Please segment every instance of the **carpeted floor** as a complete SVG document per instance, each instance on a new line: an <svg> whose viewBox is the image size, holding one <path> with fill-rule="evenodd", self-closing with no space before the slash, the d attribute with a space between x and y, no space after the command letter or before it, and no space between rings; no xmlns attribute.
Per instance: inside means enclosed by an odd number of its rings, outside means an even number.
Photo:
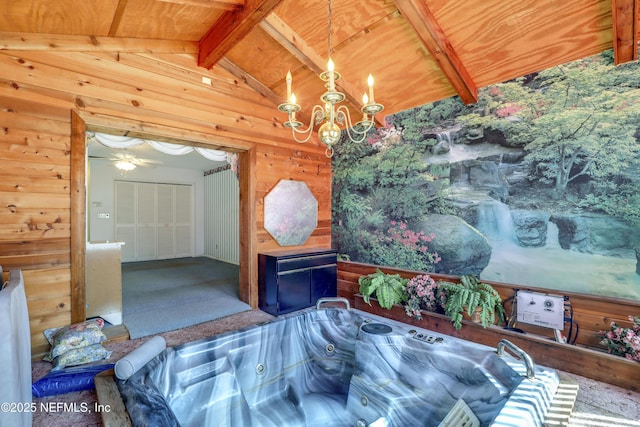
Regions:
<svg viewBox="0 0 640 427"><path fill-rule="evenodd" d="M621 388L564 372L559 372L561 376L568 377L580 386L573 416L567 427L590 426L594 427L603 426L630 427L640 425L640 393ZM33 427L102 426L101 415L94 410L97 400L96 392L93 390L35 399L37 409L34 413ZM270 320L272 316L259 310L251 310L190 327L160 334L165 338L168 346L172 346ZM105 347L113 352L110 359L99 363L114 363L150 338L146 337L122 342L106 343ZM32 364L33 380L35 381L47 374L51 368L51 363L39 361ZM41 402L49 411L39 410Z"/></svg>
<svg viewBox="0 0 640 427"><path fill-rule="evenodd" d="M238 289L238 266L204 257L195 257L170 260L125 263L122 267L123 299L123 321L133 339L178 329L205 322L240 312L250 310L250 306L239 300Z"/></svg>

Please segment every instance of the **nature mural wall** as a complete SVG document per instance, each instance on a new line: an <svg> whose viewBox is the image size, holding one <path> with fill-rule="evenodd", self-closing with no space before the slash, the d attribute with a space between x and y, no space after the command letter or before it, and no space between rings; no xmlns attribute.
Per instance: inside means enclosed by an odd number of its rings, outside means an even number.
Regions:
<svg viewBox="0 0 640 427"><path fill-rule="evenodd" d="M372 134L365 144L338 142L333 163L333 241L340 254L353 261L457 275L473 273L486 280L640 300L640 90L640 65L638 61L614 67L611 51L480 90L477 104L464 106L458 98L451 98L387 117L387 126Z"/></svg>

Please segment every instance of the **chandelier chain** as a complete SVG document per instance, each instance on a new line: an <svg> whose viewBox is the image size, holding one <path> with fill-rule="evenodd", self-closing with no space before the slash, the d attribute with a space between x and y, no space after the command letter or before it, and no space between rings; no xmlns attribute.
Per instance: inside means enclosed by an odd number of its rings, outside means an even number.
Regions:
<svg viewBox="0 0 640 427"><path fill-rule="evenodd" d="M328 57L331 58L332 52L332 0L328 0Z"/></svg>

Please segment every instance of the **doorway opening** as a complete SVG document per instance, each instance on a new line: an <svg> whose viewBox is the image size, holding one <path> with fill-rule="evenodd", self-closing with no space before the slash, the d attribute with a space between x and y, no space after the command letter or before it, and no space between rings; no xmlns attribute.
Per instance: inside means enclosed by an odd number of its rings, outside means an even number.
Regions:
<svg viewBox="0 0 640 427"><path fill-rule="evenodd" d="M72 223L71 238L72 308L72 321L83 321L86 317L86 256L87 228L88 224L86 207L87 199L88 177L86 165L87 151L85 132L96 131L117 135L127 135L145 139L152 139L200 147L228 150L238 155L238 189L239 195L238 214L239 234L238 287L240 299L252 308L257 308L257 264L255 220L255 149L252 143L233 140L220 145L220 136L178 128L174 128L107 116L76 112L72 113L72 160L71 164L72 188L72 217L78 220Z"/></svg>
<svg viewBox="0 0 640 427"><path fill-rule="evenodd" d="M238 282L239 268L239 231L238 227L239 195L235 164L238 155L219 150L199 149L184 145L90 132L87 136L88 171L87 202L88 237L86 261L86 317L101 317L112 325L125 324L132 339L198 324L250 309L249 305L239 300Z"/></svg>

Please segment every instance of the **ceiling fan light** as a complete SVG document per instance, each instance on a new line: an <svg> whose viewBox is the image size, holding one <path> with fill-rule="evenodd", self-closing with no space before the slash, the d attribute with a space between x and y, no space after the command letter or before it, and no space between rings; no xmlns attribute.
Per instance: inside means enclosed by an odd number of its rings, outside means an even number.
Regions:
<svg viewBox="0 0 640 427"><path fill-rule="evenodd" d="M114 164L119 170L128 172L129 171L133 171L131 170L135 169L136 165L129 161L125 160L119 160Z"/></svg>

